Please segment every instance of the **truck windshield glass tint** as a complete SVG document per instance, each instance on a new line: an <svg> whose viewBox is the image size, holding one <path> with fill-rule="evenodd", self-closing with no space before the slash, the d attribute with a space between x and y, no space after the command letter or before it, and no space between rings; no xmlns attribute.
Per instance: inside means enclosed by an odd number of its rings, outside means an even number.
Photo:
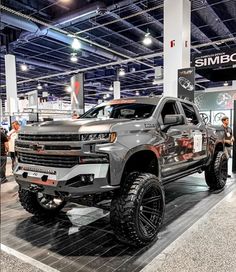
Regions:
<svg viewBox="0 0 236 272"><path fill-rule="evenodd" d="M81 118L105 118L124 119L142 119L147 118L151 116L155 108L155 105L147 104L140 104L136 103L138 104L124 104L106 105L99 107L93 108L84 114Z"/></svg>

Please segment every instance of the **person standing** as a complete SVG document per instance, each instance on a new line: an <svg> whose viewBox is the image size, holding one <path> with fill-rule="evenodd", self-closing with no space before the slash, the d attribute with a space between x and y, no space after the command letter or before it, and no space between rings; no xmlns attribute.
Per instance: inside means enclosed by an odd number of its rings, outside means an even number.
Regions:
<svg viewBox="0 0 236 272"><path fill-rule="evenodd" d="M231 150L233 145L234 139L233 135L232 130L229 126L229 118L227 116L223 116L221 120L222 122L222 126L224 129L224 135L225 151L228 159L231 158ZM228 177L231 177L229 174Z"/></svg>
<svg viewBox="0 0 236 272"><path fill-rule="evenodd" d="M73 111L72 115L72 119L79 119L80 117L76 111Z"/></svg>
<svg viewBox="0 0 236 272"><path fill-rule="evenodd" d="M9 152L12 162L12 170L14 167L16 158L15 149L15 141L17 138L18 133L20 129L20 125L18 121L14 121L12 124L12 130L8 133L9 147Z"/></svg>
<svg viewBox="0 0 236 272"><path fill-rule="evenodd" d="M0 176L1 180L1 184L7 182L6 173L7 154L8 150L8 140L7 136L1 128L1 136L0 140L1 144L1 157L0 159L1 163Z"/></svg>

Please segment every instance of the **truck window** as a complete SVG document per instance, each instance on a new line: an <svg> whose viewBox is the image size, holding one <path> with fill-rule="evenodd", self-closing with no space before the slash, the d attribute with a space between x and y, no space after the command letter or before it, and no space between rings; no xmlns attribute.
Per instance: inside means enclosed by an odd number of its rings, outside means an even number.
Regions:
<svg viewBox="0 0 236 272"><path fill-rule="evenodd" d="M166 102L161 112L162 119L164 120L164 118L166 115L175 114L179 114L179 110L177 105L175 101L168 101L170 102Z"/></svg>
<svg viewBox="0 0 236 272"><path fill-rule="evenodd" d="M189 124L193 124L195 125L199 123L199 121L197 115L193 106L194 105L192 105L185 103L181 103L182 106L186 117Z"/></svg>

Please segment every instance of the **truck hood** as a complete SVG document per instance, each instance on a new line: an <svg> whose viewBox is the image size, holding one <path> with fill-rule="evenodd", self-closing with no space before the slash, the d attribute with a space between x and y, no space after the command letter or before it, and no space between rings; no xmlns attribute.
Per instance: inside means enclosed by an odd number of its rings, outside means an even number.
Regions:
<svg viewBox="0 0 236 272"><path fill-rule="evenodd" d="M39 124L35 124L27 126L21 129L20 133L31 134L59 134L64 133L62 134L75 133L103 133L111 131L111 127L114 125L120 125L123 123L133 122L132 120L126 119L101 119L98 118L94 119L82 119L74 120L58 121L54 121L44 122Z"/></svg>

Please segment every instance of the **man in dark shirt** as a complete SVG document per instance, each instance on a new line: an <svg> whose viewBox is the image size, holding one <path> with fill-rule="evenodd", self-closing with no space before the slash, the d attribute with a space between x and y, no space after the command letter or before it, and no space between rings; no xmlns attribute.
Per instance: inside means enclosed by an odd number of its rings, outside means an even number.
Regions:
<svg viewBox="0 0 236 272"><path fill-rule="evenodd" d="M231 150L233 145L234 139L233 135L232 130L229 126L229 118L227 116L223 116L221 120L222 120L222 126L224 129L224 134L225 150L226 154L229 159L231 156ZM228 177L231 177L229 174Z"/></svg>
<svg viewBox="0 0 236 272"><path fill-rule="evenodd" d="M1 128L1 136L0 140L1 144L1 157L0 159L1 163L0 176L0 180L1 184L7 181L6 176L6 170L7 154L7 144L8 140L7 136Z"/></svg>

